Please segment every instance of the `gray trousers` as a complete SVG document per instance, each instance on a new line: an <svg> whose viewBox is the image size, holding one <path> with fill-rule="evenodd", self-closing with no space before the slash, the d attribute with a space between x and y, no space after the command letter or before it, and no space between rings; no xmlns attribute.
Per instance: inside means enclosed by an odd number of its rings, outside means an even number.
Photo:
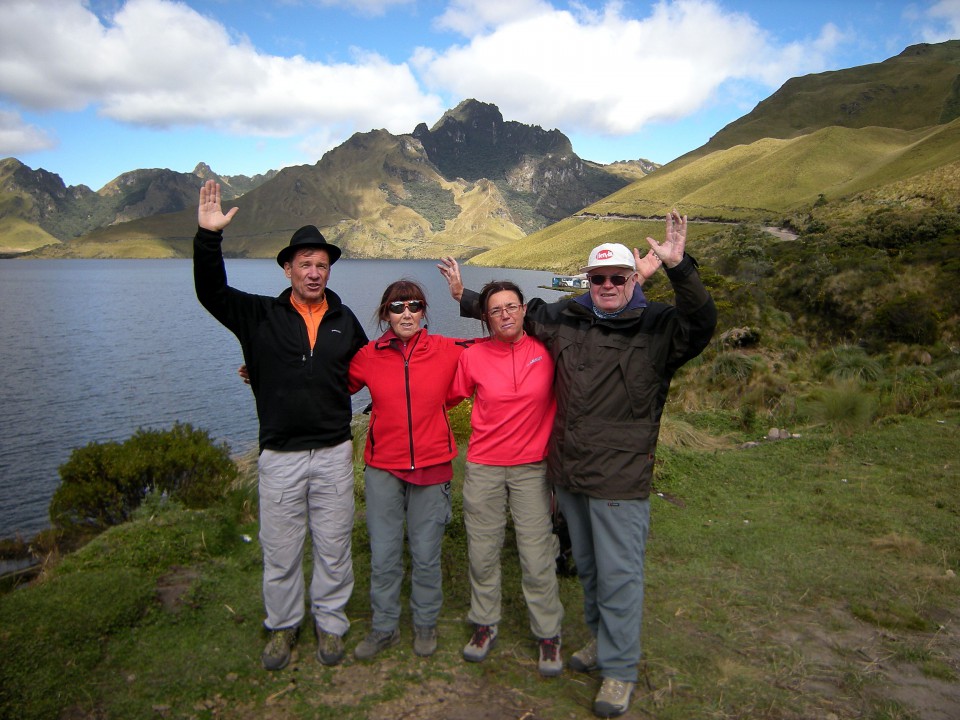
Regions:
<svg viewBox="0 0 960 720"><path fill-rule="evenodd" d="M607 500L572 493L558 487L556 493L559 507L566 520L571 538L572 552L583 590L585 623L597 640L598 660L602 676L626 682L636 682L641 651L640 640L644 586L644 567L645 547L650 521L649 500Z"/></svg>
<svg viewBox="0 0 960 720"><path fill-rule="evenodd" d="M550 510L550 491L545 478L545 462L511 466L495 466L466 462L463 493L464 519L467 532L471 591L471 606L467 619L476 624L497 624L501 618L501 552L504 542L507 502L512 514L522 574L522 588L527 606L532 633L539 638L551 638L560 634L563 613L556 574L556 559L559 547L558 538L553 532Z"/></svg>
<svg viewBox="0 0 960 720"><path fill-rule="evenodd" d="M368 466L365 471L366 518L371 550L371 572L370 595L373 614L372 625L373 630L388 632L398 627L400 615L400 598L403 574L404 522L406 526L411 560L411 588L410 601L414 625L436 626L443 600L441 560L442 538L451 517L450 483L421 486L405 482L386 471Z"/></svg>
<svg viewBox="0 0 960 720"><path fill-rule="evenodd" d="M324 631L342 636L350 628L345 609L354 585L351 545L354 510L352 442L347 441L337 446L307 451L283 452L264 450L259 457L260 537L264 561L263 594L267 617L265 623L269 630L298 626L305 617L303 559L307 529L311 533L313 570L310 592L312 614L318 627Z"/></svg>

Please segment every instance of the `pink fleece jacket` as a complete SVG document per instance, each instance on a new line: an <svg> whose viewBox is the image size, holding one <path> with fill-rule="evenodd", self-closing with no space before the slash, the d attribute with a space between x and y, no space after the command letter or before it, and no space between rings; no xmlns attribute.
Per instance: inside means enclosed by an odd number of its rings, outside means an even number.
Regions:
<svg viewBox="0 0 960 720"><path fill-rule="evenodd" d="M525 335L515 343L505 343L495 339L469 347L461 354L448 397L448 404L454 404L467 397L475 396L471 419L472 430L466 460L480 464L503 466L539 462L544 459L556 409L553 392L554 362L547 348L535 338Z"/></svg>

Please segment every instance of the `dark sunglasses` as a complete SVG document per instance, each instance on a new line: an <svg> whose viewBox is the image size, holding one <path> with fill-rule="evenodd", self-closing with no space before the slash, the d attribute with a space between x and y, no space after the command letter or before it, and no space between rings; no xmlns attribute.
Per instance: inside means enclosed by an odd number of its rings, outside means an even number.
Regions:
<svg viewBox="0 0 960 720"><path fill-rule="evenodd" d="M594 285L600 286L604 284L608 278L614 286L621 286L625 285L629 278L628 276L620 275L613 275L609 276L603 275L589 275L590 282Z"/></svg>
<svg viewBox="0 0 960 720"><path fill-rule="evenodd" d="M401 315L406 307L412 313L417 313L424 309L424 302L419 300L413 300L409 301L395 301L387 304L387 308L390 313Z"/></svg>

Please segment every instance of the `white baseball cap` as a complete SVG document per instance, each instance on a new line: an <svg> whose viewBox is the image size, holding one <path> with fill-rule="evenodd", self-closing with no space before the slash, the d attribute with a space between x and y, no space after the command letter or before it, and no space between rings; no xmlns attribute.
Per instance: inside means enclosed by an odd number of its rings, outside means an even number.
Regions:
<svg viewBox="0 0 960 720"><path fill-rule="evenodd" d="M590 253L587 265L580 268L580 272L587 273L602 267L619 267L628 269L632 271L636 271L635 259L633 253L624 245L617 243L605 243L595 247Z"/></svg>

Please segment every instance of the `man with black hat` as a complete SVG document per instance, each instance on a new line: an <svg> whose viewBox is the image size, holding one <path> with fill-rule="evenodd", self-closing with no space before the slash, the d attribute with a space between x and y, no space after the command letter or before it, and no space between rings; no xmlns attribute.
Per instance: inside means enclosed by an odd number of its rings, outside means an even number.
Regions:
<svg viewBox="0 0 960 720"><path fill-rule="evenodd" d="M194 273L197 296L202 305L239 339L256 403L259 422L259 483L260 537L264 562L263 593L269 639L261 659L265 669L278 670L287 665L305 613L302 563L307 529L312 533L313 573L310 589L311 608L318 639L317 657L322 664L333 665L343 659L343 636L350 625L344 609L354 585L351 550L354 509L351 423L352 411L347 381L350 359L368 340L353 312L327 287L331 266L342 255L339 248L327 242L317 228L311 225L298 229L276 258L291 286L277 297L249 294L228 286L221 247L223 231L239 209L222 212L220 185L209 179L200 190L197 233L194 242Z"/></svg>

